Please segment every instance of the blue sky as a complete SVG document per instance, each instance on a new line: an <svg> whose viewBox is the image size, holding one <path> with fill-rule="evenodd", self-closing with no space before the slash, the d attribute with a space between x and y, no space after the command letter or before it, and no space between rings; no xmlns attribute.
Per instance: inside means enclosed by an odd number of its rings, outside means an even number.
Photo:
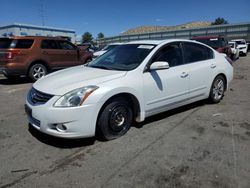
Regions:
<svg viewBox="0 0 250 188"><path fill-rule="evenodd" d="M3 25L13 23L22 23L38 25L42 25L41 8L43 3L45 25L48 26L73 29L80 35L87 31L91 32L95 38L98 32L103 32L105 36L114 36L131 28L144 25L156 25L169 26L176 25L193 21L214 21L215 18L219 17L223 17L231 23L244 22L250 22L250 0L208 0L204 1L200 0L137 0L127 0L123 1L115 0L93 0L73 0L69 1L55 0L5 0L0 3L1 10L0 15L0 25Z"/></svg>

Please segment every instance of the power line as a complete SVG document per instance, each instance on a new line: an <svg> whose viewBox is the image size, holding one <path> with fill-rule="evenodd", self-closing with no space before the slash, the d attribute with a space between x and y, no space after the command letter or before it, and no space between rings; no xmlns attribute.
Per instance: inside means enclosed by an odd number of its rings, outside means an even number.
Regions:
<svg viewBox="0 0 250 188"><path fill-rule="evenodd" d="M39 18L40 16L42 26L45 26L45 17L44 4L44 0L40 0L39 5L38 12L39 10Z"/></svg>

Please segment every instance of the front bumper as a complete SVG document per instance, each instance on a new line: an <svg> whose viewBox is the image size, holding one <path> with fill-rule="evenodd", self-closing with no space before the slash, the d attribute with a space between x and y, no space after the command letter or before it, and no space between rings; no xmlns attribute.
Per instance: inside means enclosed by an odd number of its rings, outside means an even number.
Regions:
<svg viewBox="0 0 250 188"><path fill-rule="evenodd" d="M243 49L239 49L240 54L246 54L247 52L247 48L241 48Z"/></svg>
<svg viewBox="0 0 250 188"><path fill-rule="evenodd" d="M97 104L84 105L79 107L65 108L61 108L53 107L53 105L57 100L60 96L55 96L46 103L42 105L36 105L38 106L31 105L26 99L26 105L25 105L29 123L36 129L42 132L56 137L67 138L80 138L91 137L95 135L96 123L100 106ZM65 129L67 130L62 129L62 125Z"/></svg>

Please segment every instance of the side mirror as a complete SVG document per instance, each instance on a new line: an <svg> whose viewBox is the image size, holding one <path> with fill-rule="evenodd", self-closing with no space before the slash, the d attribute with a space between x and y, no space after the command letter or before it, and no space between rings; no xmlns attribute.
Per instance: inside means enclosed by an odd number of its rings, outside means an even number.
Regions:
<svg viewBox="0 0 250 188"><path fill-rule="evenodd" d="M169 69L169 63L167 62L162 61L159 61L155 62L150 65L150 69L151 71L154 70Z"/></svg>

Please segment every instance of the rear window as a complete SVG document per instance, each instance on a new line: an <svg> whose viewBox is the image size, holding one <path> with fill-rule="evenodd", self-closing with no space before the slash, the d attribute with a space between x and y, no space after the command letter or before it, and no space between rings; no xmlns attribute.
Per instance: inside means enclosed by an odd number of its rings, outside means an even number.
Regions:
<svg viewBox="0 0 250 188"><path fill-rule="evenodd" d="M229 43L229 46L232 48L234 48L234 43Z"/></svg>
<svg viewBox="0 0 250 188"><path fill-rule="evenodd" d="M225 42L224 39L220 38L212 38L210 39L195 39L195 40L205 44L213 48L218 49L216 48L220 48L224 46L225 46Z"/></svg>
<svg viewBox="0 0 250 188"><path fill-rule="evenodd" d="M239 45L241 45L244 44L242 45L246 44L244 41L234 41Z"/></svg>
<svg viewBox="0 0 250 188"><path fill-rule="evenodd" d="M4 48L10 48L11 42L12 44L13 39L11 39L5 38L7 39L4 38L0 39L0 48L6 49Z"/></svg>
<svg viewBox="0 0 250 188"><path fill-rule="evenodd" d="M10 39L6 38L7 39L0 39L0 48L4 49L11 48L27 49L31 47L34 41L35 40L27 39L17 39L19 40L14 39Z"/></svg>

